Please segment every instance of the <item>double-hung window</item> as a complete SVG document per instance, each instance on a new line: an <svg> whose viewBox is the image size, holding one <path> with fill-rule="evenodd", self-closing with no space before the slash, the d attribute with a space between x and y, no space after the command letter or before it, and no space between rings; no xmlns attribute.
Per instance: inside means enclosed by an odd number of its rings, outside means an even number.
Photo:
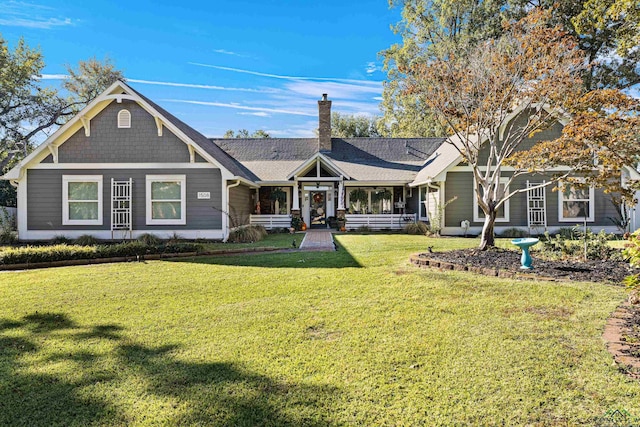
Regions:
<svg viewBox="0 0 640 427"><path fill-rule="evenodd" d="M186 224L186 175L146 175L146 223L149 225L182 225Z"/></svg>
<svg viewBox="0 0 640 427"><path fill-rule="evenodd" d="M574 222L582 220L590 221L594 221L594 214L595 210L594 201L594 187L573 186L568 184L558 192L559 222Z"/></svg>
<svg viewBox="0 0 640 427"><path fill-rule="evenodd" d="M62 180L63 196L62 211L62 225L102 225L103 221L102 202L102 190L103 180L101 175L63 175Z"/></svg>

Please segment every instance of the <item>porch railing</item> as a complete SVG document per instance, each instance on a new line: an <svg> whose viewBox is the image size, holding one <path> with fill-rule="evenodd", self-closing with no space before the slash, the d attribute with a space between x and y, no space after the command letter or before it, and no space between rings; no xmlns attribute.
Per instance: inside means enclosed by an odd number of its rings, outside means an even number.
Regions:
<svg viewBox="0 0 640 427"><path fill-rule="evenodd" d="M266 229L283 228L289 228L291 225L291 219L290 215L286 214L284 215L250 215L250 224L255 225L263 225Z"/></svg>
<svg viewBox="0 0 640 427"><path fill-rule="evenodd" d="M417 214L346 214L346 229L356 229L360 227L365 226L373 230L392 229L402 229L406 224L416 222L417 218Z"/></svg>

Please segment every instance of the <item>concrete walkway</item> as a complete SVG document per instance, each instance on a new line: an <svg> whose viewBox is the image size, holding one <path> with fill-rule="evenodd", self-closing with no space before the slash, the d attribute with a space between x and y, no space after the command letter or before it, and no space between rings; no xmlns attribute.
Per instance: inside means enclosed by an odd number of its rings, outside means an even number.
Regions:
<svg viewBox="0 0 640 427"><path fill-rule="evenodd" d="M333 242L331 230L307 230L304 238L300 246L300 250L317 251L334 251L335 249L334 242Z"/></svg>

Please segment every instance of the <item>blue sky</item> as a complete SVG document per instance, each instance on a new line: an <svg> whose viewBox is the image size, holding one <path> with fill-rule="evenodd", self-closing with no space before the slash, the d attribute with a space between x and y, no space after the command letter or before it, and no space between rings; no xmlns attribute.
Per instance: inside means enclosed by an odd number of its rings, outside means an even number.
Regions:
<svg viewBox="0 0 640 427"><path fill-rule="evenodd" d="M312 137L317 126L317 101L323 93L328 93L335 111L352 114L378 114L384 77L378 52L400 40L389 28L400 19L399 10L390 9L386 0L327 0L253 1L249 0L213 1L97 1L90 0L39 1L0 1L0 32L12 48L21 36L32 47L40 47L47 64L43 72L48 84L57 85L65 64L75 64L82 59L110 57L125 74L131 85L207 136L221 136L228 129L265 129L275 137Z"/></svg>

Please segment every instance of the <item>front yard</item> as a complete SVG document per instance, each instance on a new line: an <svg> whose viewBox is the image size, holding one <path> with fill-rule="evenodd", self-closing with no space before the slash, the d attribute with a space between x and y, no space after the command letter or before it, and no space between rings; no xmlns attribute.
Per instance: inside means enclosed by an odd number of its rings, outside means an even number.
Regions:
<svg viewBox="0 0 640 427"><path fill-rule="evenodd" d="M438 250L475 246L475 239L427 239L422 236L345 234L336 237L340 250L334 253L281 253L89 266L0 273L0 425L139 425L156 424L247 425L594 425L608 410L621 409L640 417L640 384L624 376L613 363L601 337L606 318L626 296L622 287L585 283L522 282L463 273L420 270L408 264L408 255L431 246Z"/></svg>

